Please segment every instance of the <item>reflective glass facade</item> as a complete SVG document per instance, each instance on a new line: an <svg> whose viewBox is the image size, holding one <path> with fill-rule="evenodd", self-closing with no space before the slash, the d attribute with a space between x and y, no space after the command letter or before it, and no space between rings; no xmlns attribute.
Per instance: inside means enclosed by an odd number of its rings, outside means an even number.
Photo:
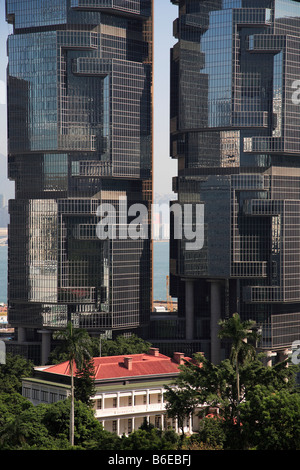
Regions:
<svg viewBox="0 0 300 470"><path fill-rule="evenodd" d="M150 208L152 195L152 0L6 0L6 20L13 25L13 33L8 39L8 177L15 182L15 199L10 201L8 298L9 302L9 321L18 333L18 341L10 346L38 362L49 346L49 338L43 350L43 338L54 329L66 325L68 320L96 335L106 330L112 331L135 330L148 321L152 298L152 251L150 239L99 240L96 233L98 205L110 202L118 212L119 198L127 198L128 204L141 203Z"/></svg>
<svg viewBox="0 0 300 470"><path fill-rule="evenodd" d="M173 5L178 5L179 16L174 23L174 35L178 40L171 52L171 83L170 138L171 156L178 160L178 174L173 183L180 204L204 204L205 238L203 249L196 251L187 251L184 242L173 237L170 250L171 292L174 297L178 297L180 318L185 318L187 339L197 342L197 348L216 361L225 354L216 336L217 321L238 311L243 319L254 319L262 330L261 348L279 353L289 348L292 342L300 339L300 241L299 237L300 211L300 102L296 99L300 76L300 2L285 0L172 0Z"/></svg>

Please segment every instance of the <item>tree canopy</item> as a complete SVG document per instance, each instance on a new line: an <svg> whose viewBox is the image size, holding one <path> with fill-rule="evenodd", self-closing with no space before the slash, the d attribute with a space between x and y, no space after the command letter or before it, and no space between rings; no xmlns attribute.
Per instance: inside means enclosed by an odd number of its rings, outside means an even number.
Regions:
<svg viewBox="0 0 300 470"><path fill-rule="evenodd" d="M230 339L232 344L231 358L223 360L220 364L213 364L201 354L196 354L191 362L187 361L180 368L179 376L174 383L172 392L168 386L165 396L168 402L166 407L170 416L181 413L180 419L186 418L193 412L198 412L202 418L210 414L211 409L218 409L218 414L214 421L207 422L211 417L205 419L201 424L199 435L205 443L215 442L216 446L226 449L243 449L248 448L267 449L272 448L271 440L267 438L266 429L271 427L274 420L274 448L300 448L298 425L294 426L295 421L300 420L300 414L298 406L300 395L296 386L296 374L299 370L299 366L295 366L287 360L267 368L262 361L263 355L255 353L255 348L244 340L251 338L256 341L256 334L251 329L255 323L242 323L236 315L228 323L223 322L220 336ZM280 439L280 434L286 428L290 429L285 439ZM214 441L212 437L215 431L217 437ZM288 406L289 400L291 405L288 413ZM282 419L283 426L279 427Z"/></svg>

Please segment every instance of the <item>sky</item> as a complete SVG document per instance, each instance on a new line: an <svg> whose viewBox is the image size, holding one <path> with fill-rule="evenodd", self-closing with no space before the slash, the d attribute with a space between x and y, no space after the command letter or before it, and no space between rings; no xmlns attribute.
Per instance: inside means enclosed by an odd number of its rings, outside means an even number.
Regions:
<svg viewBox="0 0 300 470"><path fill-rule="evenodd" d="M172 177L176 175L177 169L176 162L171 159L169 155L169 80L170 58L170 49L176 42L172 34L173 22L177 15L177 7L172 4L169 0L154 0L154 192L162 194L168 194L172 193ZM6 110L6 69L7 65L6 44L7 35L12 33L11 26L6 23L5 18L5 0L0 0L0 154L7 155L7 133ZM7 195L9 198L14 196Z"/></svg>

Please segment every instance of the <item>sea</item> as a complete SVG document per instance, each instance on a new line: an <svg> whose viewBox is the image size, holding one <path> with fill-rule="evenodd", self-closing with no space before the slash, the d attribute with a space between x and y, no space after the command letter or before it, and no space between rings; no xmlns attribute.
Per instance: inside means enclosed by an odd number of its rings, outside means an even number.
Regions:
<svg viewBox="0 0 300 470"><path fill-rule="evenodd" d="M159 241L153 241L153 248L154 252L153 259L153 296L154 300L163 301L167 299L167 291L166 278L169 273L169 244L168 240L163 240ZM0 245L0 303L7 303L7 261L8 247L5 245Z"/></svg>

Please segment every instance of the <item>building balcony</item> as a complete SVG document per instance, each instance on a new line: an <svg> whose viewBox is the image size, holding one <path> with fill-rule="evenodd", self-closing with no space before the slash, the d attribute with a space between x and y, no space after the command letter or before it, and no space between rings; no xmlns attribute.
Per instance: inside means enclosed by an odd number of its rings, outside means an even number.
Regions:
<svg viewBox="0 0 300 470"><path fill-rule="evenodd" d="M134 406L121 406L114 408L109 408L99 409L95 410L95 417L99 419L100 418L115 417L127 415L135 415L151 413L161 413L165 412L165 403L155 403L153 404L149 404Z"/></svg>

